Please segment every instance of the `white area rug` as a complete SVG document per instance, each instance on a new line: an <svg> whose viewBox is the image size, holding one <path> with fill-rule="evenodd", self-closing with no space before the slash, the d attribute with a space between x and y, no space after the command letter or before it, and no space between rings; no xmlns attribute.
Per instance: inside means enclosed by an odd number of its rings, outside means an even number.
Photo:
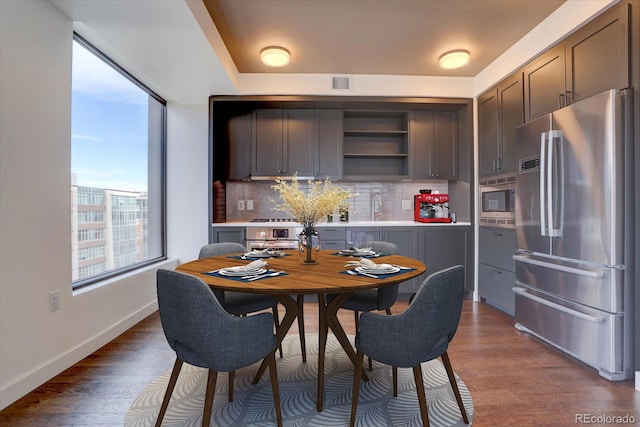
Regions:
<svg viewBox="0 0 640 427"><path fill-rule="evenodd" d="M284 359L276 357L284 426L348 426L350 417L353 377L353 365L333 335L329 334L325 362L325 391L324 410L318 414L316 408L318 335L308 334L306 338L307 352L307 364L302 362L298 335L288 335L283 342ZM398 369L398 397L393 399L391 367L374 362L373 372L368 372L370 381L361 385L356 426L422 426L412 369ZM267 370L257 385L252 386L251 382L259 364L235 372L234 402L228 402L228 376L225 372L218 375L211 421L211 426L276 426L271 386ZM207 370L184 363L183 367L163 421L162 426L201 426L207 375ZM422 365L431 426L464 426L444 368L438 359ZM125 420L125 427L154 426L172 369L170 369L145 388L131 405ZM462 380L457 381L470 421L474 410L470 393Z"/></svg>

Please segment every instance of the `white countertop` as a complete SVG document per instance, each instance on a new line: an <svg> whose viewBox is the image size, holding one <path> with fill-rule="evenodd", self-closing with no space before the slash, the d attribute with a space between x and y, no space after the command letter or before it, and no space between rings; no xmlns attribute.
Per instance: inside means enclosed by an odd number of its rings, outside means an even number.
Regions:
<svg viewBox="0 0 640 427"><path fill-rule="evenodd" d="M416 227L440 227L445 226L449 227L464 226L470 226L471 222L443 223L424 223L412 221L353 221L345 222L335 221L330 223L326 222L319 223L316 227L405 227L409 226ZM224 223L213 223L212 227L245 227L250 226L255 227L259 226L282 227L293 226L291 227L301 226L297 223L293 222L226 222Z"/></svg>

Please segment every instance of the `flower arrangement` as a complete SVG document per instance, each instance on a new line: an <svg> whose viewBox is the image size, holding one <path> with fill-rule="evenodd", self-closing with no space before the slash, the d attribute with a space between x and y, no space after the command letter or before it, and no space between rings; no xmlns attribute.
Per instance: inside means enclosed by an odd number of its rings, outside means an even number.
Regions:
<svg viewBox="0 0 640 427"><path fill-rule="evenodd" d="M305 227L313 227L329 214L342 205L346 204L349 198L354 194L350 191L341 189L340 187L333 185L328 177L323 181L308 181L309 186L306 192L301 189L296 175L294 175L293 180L289 183L278 178L272 188L278 192L280 197L281 203L273 200L278 205L273 209L288 212L293 215L295 219Z"/></svg>

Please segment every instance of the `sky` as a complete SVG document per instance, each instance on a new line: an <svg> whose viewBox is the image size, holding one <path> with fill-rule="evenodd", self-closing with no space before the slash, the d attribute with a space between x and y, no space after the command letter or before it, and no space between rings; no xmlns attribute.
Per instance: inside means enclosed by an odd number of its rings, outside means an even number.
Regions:
<svg viewBox="0 0 640 427"><path fill-rule="evenodd" d="M148 111L148 94L117 71L75 41L73 51L72 96L72 140L71 171L75 176L77 185L131 191L147 191Z"/></svg>

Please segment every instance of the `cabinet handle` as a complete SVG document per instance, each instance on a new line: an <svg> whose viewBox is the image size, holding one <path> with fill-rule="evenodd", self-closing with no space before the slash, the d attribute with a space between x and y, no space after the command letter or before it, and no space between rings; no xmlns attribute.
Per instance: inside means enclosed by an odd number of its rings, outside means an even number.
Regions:
<svg viewBox="0 0 640 427"><path fill-rule="evenodd" d="M496 160L498 160L494 158L493 161L493 171L497 171L497 164Z"/></svg>
<svg viewBox="0 0 640 427"><path fill-rule="evenodd" d="M504 234L500 233L497 232L493 234L496 236L500 236L499 237L503 235Z"/></svg>
<svg viewBox="0 0 640 427"><path fill-rule="evenodd" d="M501 169L501 158L498 157L496 160L496 164L497 166L496 171L500 171Z"/></svg>
<svg viewBox="0 0 640 427"><path fill-rule="evenodd" d="M566 104L569 105L573 102L572 93L572 91L566 91Z"/></svg>
<svg viewBox="0 0 640 427"><path fill-rule="evenodd" d="M495 269L493 269L494 273L500 274L501 276L502 272L502 271Z"/></svg>
<svg viewBox="0 0 640 427"><path fill-rule="evenodd" d="M562 93L558 95L558 108L561 108L565 106L565 94L562 94Z"/></svg>

